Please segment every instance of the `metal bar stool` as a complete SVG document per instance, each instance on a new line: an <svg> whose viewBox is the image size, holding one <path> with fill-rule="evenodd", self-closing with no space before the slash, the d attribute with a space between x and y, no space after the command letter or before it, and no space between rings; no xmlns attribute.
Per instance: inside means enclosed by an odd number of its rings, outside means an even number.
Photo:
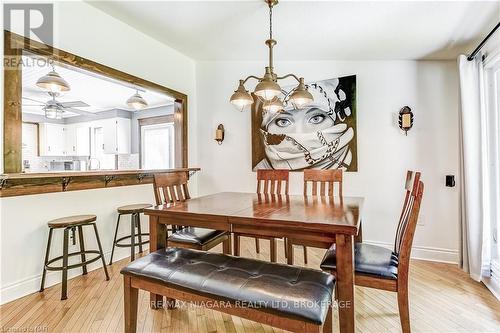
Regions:
<svg viewBox="0 0 500 333"><path fill-rule="evenodd" d="M113 245L109 265L112 265L113 258L115 247L131 247L131 261L135 260L135 247L138 246L139 248L139 252L143 253L143 249L142 245L149 243L149 240L142 241L142 236L149 236L149 233L142 233L141 230L140 218L140 214L143 213L144 209L153 206L150 204L134 204L130 205L122 206L117 208L118 215L114 237ZM120 219L122 215L127 215L131 213L131 231L130 235L125 236L118 239L117 238L118 231L119 227ZM120 242L127 239L130 239L130 243L120 244ZM136 244L136 235L138 237L138 241Z"/></svg>
<svg viewBox="0 0 500 333"><path fill-rule="evenodd" d="M87 275L87 265L100 259L102 260L106 280L110 280L107 270L100 240L97 228L95 223L96 219L96 215L79 215L56 219L48 222L49 233L42 277L40 292L44 290L45 279L47 271L62 271L62 285L61 300L67 299L67 271L72 268L82 267L82 275ZM49 260L52 237L54 229L59 229L64 227L63 248L63 255ZM83 231L83 226L93 226L98 246L98 250L85 250ZM76 244L75 233L78 228L78 235L79 239L80 251L69 253L69 245L70 231L73 246ZM70 256L80 255L81 261L80 263L69 265L68 260ZM62 266L50 266L55 262L62 259ZM96 258L86 259L86 254L97 254Z"/></svg>

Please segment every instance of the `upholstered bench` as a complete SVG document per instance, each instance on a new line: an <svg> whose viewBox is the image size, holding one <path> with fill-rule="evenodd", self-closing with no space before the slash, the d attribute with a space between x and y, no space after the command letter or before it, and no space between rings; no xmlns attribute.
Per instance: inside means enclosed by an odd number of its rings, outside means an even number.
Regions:
<svg viewBox="0 0 500 333"><path fill-rule="evenodd" d="M150 254L136 260L121 270L124 278L125 332L136 332L138 290L142 289L168 298L210 307L216 310L293 332L332 332L331 303L335 281L332 275L316 270L214 253L181 248L167 248Z"/></svg>

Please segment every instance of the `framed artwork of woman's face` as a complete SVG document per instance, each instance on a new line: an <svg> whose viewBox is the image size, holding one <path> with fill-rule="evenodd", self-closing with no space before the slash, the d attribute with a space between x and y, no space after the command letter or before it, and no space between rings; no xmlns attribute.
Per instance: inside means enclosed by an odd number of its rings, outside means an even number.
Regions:
<svg viewBox="0 0 500 333"><path fill-rule="evenodd" d="M346 171L357 171L357 155L356 96L356 75L343 77L319 81L306 84L309 92L313 95L314 101L306 106L298 107L290 102L289 97L295 87L284 88L280 97L284 103L284 109L276 112L262 110L263 102L256 97L252 109L252 170L263 169L284 169L300 171L307 168L322 169L342 169Z"/></svg>

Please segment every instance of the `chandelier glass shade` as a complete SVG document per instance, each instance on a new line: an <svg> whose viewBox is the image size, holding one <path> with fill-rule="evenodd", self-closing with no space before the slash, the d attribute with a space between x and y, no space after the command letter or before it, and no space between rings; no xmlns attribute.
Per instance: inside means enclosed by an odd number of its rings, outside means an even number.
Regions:
<svg viewBox="0 0 500 333"><path fill-rule="evenodd" d="M264 81L259 82L255 88L254 93L265 101L270 101L281 94L282 92L281 87L275 82L271 80L267 81L268 80Z"/></svg>
<svg viewBox="0 0 500 333"><path fill-rule="evenodd" d="M253 103L253 99L252 97L245 88L243 84L243 80L240 80L240 83L237 90L234 92L230 99L230 101L239 111L243 111L245 108Z"/></svg>
<svg viewBox="0 0 500 333"><path fill-rule="evenodd" d="M284 107L283 103L280 98L276 97L273 100L269 101L264 101L262 109L269 112L277 112L281 111Z"/></svg>
<svg viewBox="0 0 500 333"><path fill-rule="evenodd" d="M273 48L277 43L272 36L272 13L273 7L279 2L276 0L264 0L267 4L269 8L269 38L265 42L269 49L269 64L265 69L265 73L263 77L254 76L252 75L243 80L240 80L237 90L231 96L230 101L240 112L254 102L253 97L245 88L244 84L251 79L257 80L258 82L254 90L254 94L263 101L263 109L267 111L281 111L284 106L283 101L278 98L283 92L281 87L278 83L278 80L292 78L296 80L298 84L289 96L288 100L296 108L304 107L313 102L313 96L307 91L307 87L304 83L304 78L292 74L288 74L283 76L279 76L274 72L273 61Z"/></svg>

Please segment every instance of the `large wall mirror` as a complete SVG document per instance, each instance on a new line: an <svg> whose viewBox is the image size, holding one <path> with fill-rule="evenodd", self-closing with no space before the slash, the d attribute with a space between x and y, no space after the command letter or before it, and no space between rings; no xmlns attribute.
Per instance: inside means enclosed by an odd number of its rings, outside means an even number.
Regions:
<svg viewBox="0 0 500 333"><path fill-rule="evenodd" d="M4 112L4 173L32 173L101 170L132 170L141 169L154 170L187 167L187 96L171 89L54 48L5 31L4 61L7 65L4 72L5 85Z"/></svg>

